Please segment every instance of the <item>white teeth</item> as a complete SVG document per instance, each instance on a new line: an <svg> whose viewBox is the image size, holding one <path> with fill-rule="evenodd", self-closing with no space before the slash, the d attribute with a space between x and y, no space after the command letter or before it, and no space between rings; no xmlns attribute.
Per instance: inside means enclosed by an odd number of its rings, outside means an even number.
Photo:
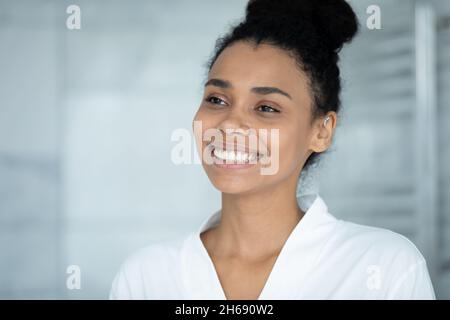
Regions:
<svg viewBox="0 0 450 320"><path fill-rule="evenodd" d="M237 151L238 152L222 150L218 149L214 149L213 152L214 156L222 160L230 162L243 163L247 163L251 161L254 161L257 157L255 153L248 153Z"/></svg>

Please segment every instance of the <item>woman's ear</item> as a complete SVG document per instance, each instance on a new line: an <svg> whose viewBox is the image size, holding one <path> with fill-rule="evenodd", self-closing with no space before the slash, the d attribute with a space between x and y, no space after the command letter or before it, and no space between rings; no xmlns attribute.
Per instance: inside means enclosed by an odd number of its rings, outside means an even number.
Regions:
<svg viewBox="0 0 450 320"><path fill-rule="evenodd" d="M337 121L337 115L335 111L331 111L324 116L314 120L312 130L313 130L311 138L310 146L310 150L317 153L323 152L327 150L331 144L334 132L336 127Z"/></svg>

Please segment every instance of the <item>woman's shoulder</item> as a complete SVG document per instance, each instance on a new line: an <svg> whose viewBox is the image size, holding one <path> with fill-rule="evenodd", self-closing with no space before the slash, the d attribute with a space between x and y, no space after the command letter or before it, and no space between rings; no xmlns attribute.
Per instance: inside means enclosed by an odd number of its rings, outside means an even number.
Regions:
<svg viewBox="0 0 450 320"><path fill-rule="evenodd" d="M405 299L431 299L435 297L425 258L414 243L407 237L397 232L388 229L360 224L343 220L337 220L335 228L331 231L326 239L325 244L321 249L321 253L317 265L322 266L328 270L333 270L335 278L347 282L364 284L362 293L369 293L369 297L377 297Z"/></svg>
<svg viewBox="0 0 450 320"><path fill-rule="evenodd" d="M122 268L128 269L133 268L140 268L145 267L154 268L160 265L167 266L167 262L172 261L178 258L184 242L188 236L184 235L173 238L164 240L160 240L139 248L129 254L122 264Z"/></svg>
<svg viewBox="0 0 450 320"><path fill-rule="evenodd" d="M156 298L160 296L170 297L180 290L177 290L178 283L177 278L180 274L180 254L184 242L187 236L185 235L167 240L158 241L138 249L129 254L121 264L114 278L110 293L110 299L143 299Z"/></svg>
<svg viewBox="0 0 450 320"><path fill-rule="evenodd" d="M423 256L418 248L408 237L397 232L386 228L371 226L352 222L344 220L338 220L339 224L339 228L334 240L341 246L350 248L354 252L365 253L372 256L378 256L379 258L394 259L402 261L406 264L412 264L426 262Z"/></svg>

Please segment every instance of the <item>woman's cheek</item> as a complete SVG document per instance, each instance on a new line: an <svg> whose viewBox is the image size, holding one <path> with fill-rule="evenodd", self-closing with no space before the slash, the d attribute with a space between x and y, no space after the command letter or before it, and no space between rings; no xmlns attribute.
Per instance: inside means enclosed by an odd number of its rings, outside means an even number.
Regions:
<svg viewBox="0 0 450 320"><path fill-rule="evenodd" d="M290 171L295 169L301 161L299 154L301 153L301 146L304 142L294 138L292 138L296 136L295 133L290 131L288 132L284 131L285 134L280 134L279 149L279 162L280 170L286 171Z"/></svg>

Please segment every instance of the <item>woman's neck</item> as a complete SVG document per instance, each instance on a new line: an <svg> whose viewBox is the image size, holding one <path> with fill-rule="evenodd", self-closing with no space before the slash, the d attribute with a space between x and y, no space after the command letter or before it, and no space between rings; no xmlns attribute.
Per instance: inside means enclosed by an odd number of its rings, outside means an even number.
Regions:
<svg viewBox="0 0 450 320"><path fill-rule="evenodd" d="M261 260L278 254L287 239L304 214L298 205L296 195L296 183L285 183L269 190L263 190L248 194L222 194L222 216L220 224L215 231L214 252L221 256L236 257L251 261Z"/></svg>

